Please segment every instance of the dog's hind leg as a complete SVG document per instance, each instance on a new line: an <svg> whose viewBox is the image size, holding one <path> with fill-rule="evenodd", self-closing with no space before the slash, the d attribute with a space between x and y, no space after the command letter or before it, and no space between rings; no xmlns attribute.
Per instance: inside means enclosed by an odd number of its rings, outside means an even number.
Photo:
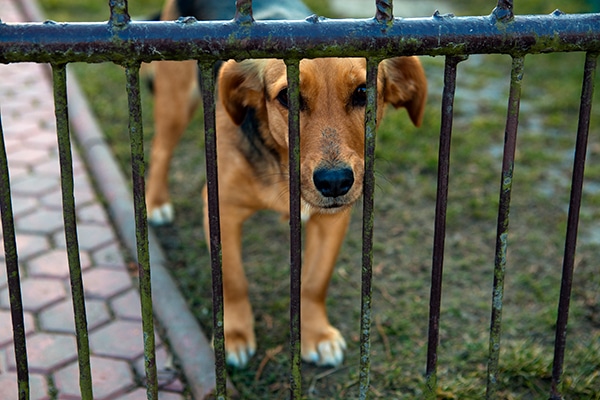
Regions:
<svg viewBox="0 0 600 400"><path fill-rule="evenodd" d="M197 84L197 65L195 61L174 62L170 61L155 62L154 69L154 115L155 129L150 158L150 167L147 181L146 200L149 222L159 225L173 221L173 210L170 200L168 188L168 173L173 152L189 122L198 103Z"/></svg>
<svg viewBox="0 0 600 400"><path fill-rule="evenodd" d="M350 216L350 210L334 214L313 214L306 224L306 244L302 274L301 297L301 350L304 361L310 362L320 365L326 365L337 366L343 362L343 353L346 348L346 343L339 331L330 324L327 314L325 303L329 283L338 254L348 227Z"/></svg>

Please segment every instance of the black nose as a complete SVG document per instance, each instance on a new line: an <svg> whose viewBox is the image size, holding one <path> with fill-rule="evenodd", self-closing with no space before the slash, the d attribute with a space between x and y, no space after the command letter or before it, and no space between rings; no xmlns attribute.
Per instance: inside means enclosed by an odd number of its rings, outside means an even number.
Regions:
<svg viewBox="0 0 600 400"><path fill-rule="evenodd" d="M331 169L325 168L316 169L313 175L313 181L318 191L325 197L337 197L346 194L352 186L354 181L353 171L349 168L333 168Z"/></svg>

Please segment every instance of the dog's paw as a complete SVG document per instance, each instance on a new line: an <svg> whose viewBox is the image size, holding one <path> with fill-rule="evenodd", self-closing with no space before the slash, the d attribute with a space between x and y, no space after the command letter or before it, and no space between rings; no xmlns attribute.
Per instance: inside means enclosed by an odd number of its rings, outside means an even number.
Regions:
<svg viewBox="0 0 600 400"><path fill-rule="evenodd" d="M242 368L246 366L251 358L256 352L256 343L254 339L244 340L240 336L236 335L238 337L232 338L230 334L228 338L226 334L225 344L226 350L226 363L231 366L237 368Z"/></svg>
<svg viewBox="0 0 600 400"><path fill-rule="evenodd" d="M319 366L338 366L343 362L344 356L344 350L347 348L346 343L340 332L335 328L330 326L322 332L317 335L306 335L305 331L302 334L302 359L307 362L313 363ZM309 338L304 336L314 336Z"/></svg>
<svg viewBox="0 0 600 400"><path fill-rule="evenodd" d="M153 209L149 209L148 214L148 220L152 225L157 226L165 225L173 222L174 218L174 211L173 207L171 203L166 203L161 206Z"/></svg>

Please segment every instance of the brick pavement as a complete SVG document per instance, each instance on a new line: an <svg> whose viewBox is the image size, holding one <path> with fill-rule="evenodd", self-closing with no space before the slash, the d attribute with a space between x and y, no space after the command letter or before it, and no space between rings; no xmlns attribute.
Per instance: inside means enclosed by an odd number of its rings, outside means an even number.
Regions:
<svg viewBox="0 0 600 400"><path fill-rule="evenodd" d="M30 376L31 399L79 399L76 345L62 217L60 177L52 89L46 67L37 64L0 65L0 112L8 156L26 328L27 346ZM89 332L94 395L98 399L142 399L147 397L140 383L143 379L143 346L138 292L127 266L117 234L91 183L80 156L74 148L75 196ZM0 400L18 399L6 270L3 265L0 269ZM157 356L162 399L183 399L184 386L176 371L167 368L168 354L159 337ZM25 21L12 0L0 0L0 19L4 22Z"/></svg>

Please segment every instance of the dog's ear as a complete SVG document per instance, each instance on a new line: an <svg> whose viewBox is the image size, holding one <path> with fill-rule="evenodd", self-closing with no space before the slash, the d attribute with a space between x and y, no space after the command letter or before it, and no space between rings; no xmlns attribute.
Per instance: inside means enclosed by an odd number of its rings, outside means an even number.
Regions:
<svg viewBox="0 0 600 400"><path fill-rule="evenodd" d="M427 80L422 66L417 57L396 57L382 61L380 71L383 72L384 84L383 93L384 101L391 104L397 108L402 107L406 108L412 121L415 126L421 126L427 95Z"/></svg>
<svg viewBox="0 0 600 400"><path fill-rule="evenodd" d="M254 60L247 60L240 62L230 60L223 64L220 71L218 83L218 92L219 98L223 105L235 124L241 125L249 108L258 109L264 104L264 95L262 70L260 61Z"/></svg>

